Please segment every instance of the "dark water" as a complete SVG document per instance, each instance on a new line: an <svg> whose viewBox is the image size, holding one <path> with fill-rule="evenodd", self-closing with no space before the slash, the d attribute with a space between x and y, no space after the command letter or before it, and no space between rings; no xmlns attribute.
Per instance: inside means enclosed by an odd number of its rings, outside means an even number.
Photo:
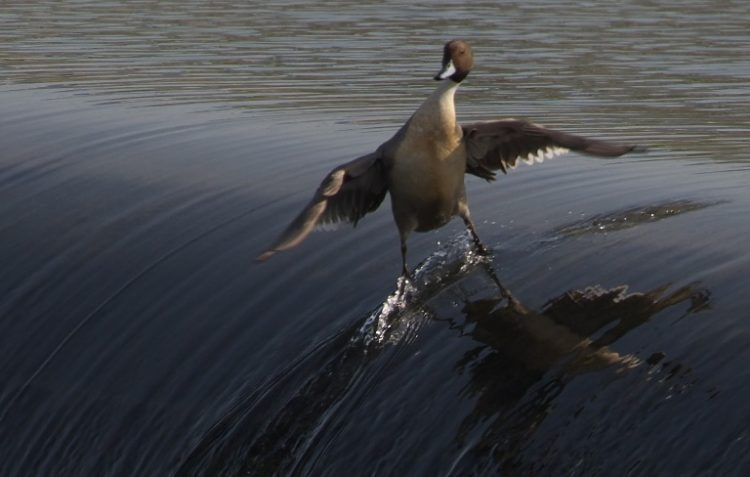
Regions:
<svg viewBox="0 0 750 477"><path fill-rule="evenodd" d="M750 162L746 153L750 99L747 21L750 9L744 2L525 2L520 5L428 3L275 2L258 7L244 2L37 2L0 5L0 448L0 475L746 475L750 470L750 334L748 285L750 220ZM394 296L400 263L397 234L387 204L356 227L315 234L299 248L258 266L253 260L306 200L331 167L370 150L392 134L431 89L443 41L454 36L473 41L478 65L456 97L461 120L525 116L552 127L650 145L650 153L603 161L570 154L534 167L523 166L492 184L468 179L469 196L480 234L494 252L490 260L474 256L459 222L410 240L410 258L418 282L403 301ZM516 298L513 303L500 296L493 273Z"/></svg>

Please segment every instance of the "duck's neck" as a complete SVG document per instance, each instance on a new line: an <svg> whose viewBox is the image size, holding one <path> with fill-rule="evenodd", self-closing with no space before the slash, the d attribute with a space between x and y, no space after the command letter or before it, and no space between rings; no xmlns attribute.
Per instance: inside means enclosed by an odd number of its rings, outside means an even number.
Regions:
<svg viewBox="0 0 750 477"><path fill-rule="evenodd" d="M440 82L434 92L425 100L416 113L420 122L429 123L434 128L439 128L451 132L455 129L456 123L454 96L459 84L449 79Z"/></svg>

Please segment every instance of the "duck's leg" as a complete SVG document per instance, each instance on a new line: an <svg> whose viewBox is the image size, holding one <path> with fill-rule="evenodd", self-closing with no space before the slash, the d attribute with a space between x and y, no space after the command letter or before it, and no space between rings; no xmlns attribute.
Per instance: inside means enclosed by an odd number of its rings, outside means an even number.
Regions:
<svg viewBox="0 0 750 477"><path fill-rule="evenodd" d="M407 280L414 283L412 273L408 270L407 255L407 240L411 233L417 228L416 216L405 209L396 207L399 203L403 203L403 200L400 200L394 195L392 199L393 214L398 230L402 262L402 272L400 278L400 293L403 294Z"/></svg>
<svg viewBox="0 0 750 477"><path fill-rule="evenodd" d="M411 273L408 268L406 256L407 252L407 241L408 233L400 233L400 244L402 260L402 272L400 278L399 295L403 295L405 290L406 282L408 281L413 282Z"/></svg>
<svg viewBox="0 0 750 477"><path fill-rule="evenodd" d="M476 232L476 228L472 220L468 206L464 200L459 203L458 214L463 220L472 237L478 252L484 255L491 255L490 251L483 243ZM484 262L485 269L490 277L498 287L501 296L507 300L508 304L518 310L526 310L521 304L503 284L501 283L490 262Z"/></svg>
<svg viewBox="0 0 750 477"><path fill-rule="evenodd" d="M474 242L476 248L479 253L483 255L489 255L490 251L483 243L479 237L474 224L471 218L471 215L468 206L464 201L460 201L458 209L458 215L461 217L470 233Z"/></svg>
<svg viewBox="0 0 750 477"><path fill-rule="evenodd" d="M406 257L407 251L406 237L401 236L401 240L400 244L402 261L402 272L401 276L407 279L411 279L411 274L409 270L408 271L407 261Z"/></svg>

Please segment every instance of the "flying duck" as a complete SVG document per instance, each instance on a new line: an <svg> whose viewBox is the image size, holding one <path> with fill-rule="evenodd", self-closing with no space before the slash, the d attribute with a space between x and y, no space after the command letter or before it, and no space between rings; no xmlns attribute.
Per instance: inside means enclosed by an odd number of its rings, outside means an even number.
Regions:
<svg viewBox="0 0 750 477"><path fill-rule="evenodd" d="M440 82L438 86L394 136L370 153L334 168L323 180L311 200L266 251L257 257L262 262L276 253L294 247L304 240L318 225L348 222L356 225L361 218L379 207L387 193L391 194L392 213L399 232L402 261L402 277L410 278L407 262L407 240L411 233L433 230L446 224L455 216L459 216L467 228L479 253L489 253L478 235L469 210L464 181L465 174L471 174L490 181L496 180L496 170L505 173L520 161L532 163L570 151L605 157L616 157L642 148L586 138L546 128L524 120L510 119L493 120L461 125L456 120L454 97L456 90L472 69L474 61L470 44L461 40L452 40L445 44L441 69L434 79Z"/></svg>

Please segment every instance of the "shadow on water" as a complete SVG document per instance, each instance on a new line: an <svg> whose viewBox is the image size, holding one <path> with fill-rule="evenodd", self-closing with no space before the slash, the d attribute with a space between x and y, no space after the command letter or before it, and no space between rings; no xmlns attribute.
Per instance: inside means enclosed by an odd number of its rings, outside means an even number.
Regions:
<svg viewBox="0 0 750 477"><path fill-rule="evenodd" d="M709 308L712 293L695 285L672 290L668 284L643 292L628 292L628 285L606 288L596 285L567 291L549 299L539 311L525 305L499 284L490 260L472 254L469 237L460 237L445 245L417 267L415 284L402 296L396 291L373 312L307 354L243 399L201 439L178 470L177 475L307 475L313 473L317 461L340 432L339 428L356 407L368 406L367 394L380 383L393 362L403 359L421 328L430 322L444 324L475 344L454 364L454 373L470 377L463 396L475 403L460 425L454 439L458 447L467 447L467 436L481 427L482 433L455 462L448 476L487 471L487 457L505 472L524 465L522 449L531 438L566 385L583 374L609 369L612 380L634 368L663 369L672 374L679 372L682 366L664 361L665 353L653 352L645 361L631 354L621 354L610 348L621 338L667 309L687 304L683 317ZM430 306L434 298L449 292L458 294L463 302L461 309L462 322L441 317L437 307ZM486 283L498 283L490 295L477 298L463 287L465 280L478 273Z"/></svg>

